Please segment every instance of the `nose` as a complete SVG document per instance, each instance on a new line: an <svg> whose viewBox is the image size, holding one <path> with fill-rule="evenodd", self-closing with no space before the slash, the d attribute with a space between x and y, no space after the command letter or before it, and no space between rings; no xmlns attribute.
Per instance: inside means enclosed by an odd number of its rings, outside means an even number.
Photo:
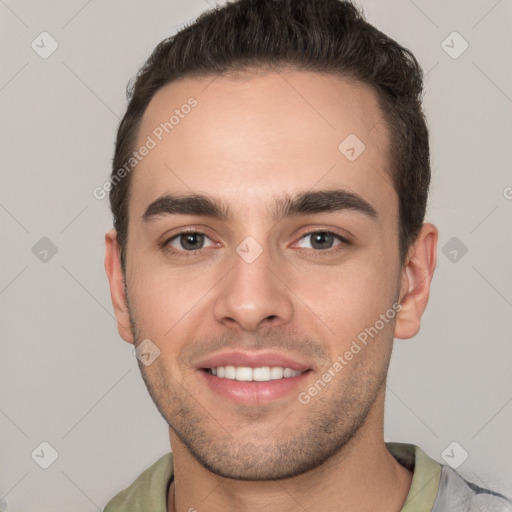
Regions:
<svg viewBox="0 0 512 512"><path fill-rule="evenodd" d="M286 283L286 277L282 269L276 263L272 262L267 249L264 250L253 260L241 251L233 253L233 264L231 269L217 287L218 293L214 304L213 311L216 321L230 328L237 327L250 331L255 331L264 326L277 326L287 324L293 318L293 306L292 299L293 293ZM255 247L249 247L252 252Z"/></svg>

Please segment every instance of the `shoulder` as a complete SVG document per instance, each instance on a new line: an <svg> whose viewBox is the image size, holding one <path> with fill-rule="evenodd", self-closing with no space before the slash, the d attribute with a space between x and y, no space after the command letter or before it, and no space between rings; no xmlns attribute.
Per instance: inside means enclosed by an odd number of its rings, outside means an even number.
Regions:
<svg viewBox="0 0 512 512"><path fill-rule="evenodd" d="M409 492L401 512L512 512L512 501L508 497L469 481L449 466L438 462L427 455L422 449L415 445L402 443L385 443L389 450L399 463L413 472L413 476Z"/></svg>
<svg viewBox="0 0 512 512"><path fill-rule="evenodd" d="M173 476L173 464L172 453L167 453L140 474L132 484L112 498L104 508L104 512L143 512L149 510L156 512L165 512L167 509L167 490Z"/></svg>
<svg viewBox="0 0 512 512"><path fill-rule="evenodd" d="M512 510L512 501L507 497L497 492L480 486L467 480L454 470L446 465L441 465L441 472L438 491L432 512L488 512L507 512Z"/></svg>

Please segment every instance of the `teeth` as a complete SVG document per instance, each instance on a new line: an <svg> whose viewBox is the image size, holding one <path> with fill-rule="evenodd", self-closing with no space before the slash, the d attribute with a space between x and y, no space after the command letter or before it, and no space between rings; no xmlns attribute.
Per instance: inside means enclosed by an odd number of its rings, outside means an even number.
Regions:
<svg viewBox="0 0 512 512"><path fill-rule="evenodd" d="M252 367L219 366L219 367L210 369L210 372L217 377L240 381L257 381L261 382L293 377L301 374L303 372L292 370L291 368L273 367L264 367L250 368Z"/></svg>
<svg viewBox="0 0 512 512"><path fill-rule="evenodd" d="M278 379L282 379L284 376L284 369L280 367L273 367L271 368L270 369L270 378L271 380Z"/></svg>
<svg viewBox="0 0 512 512"><path fill-rule="evenodd" d="M293 370L292 370L289 368L285 368L283 372L284 379L285 378L292 377L293 375Z"/></svg>
<svg viewBox="0 0 512 512"><path fill-rule="evenodd" d="M236 367L234 366L226 366L225 369L225 373L224 377L228 379L236 379Z"/></svg>
<svg viewBox="0 0 512 512"><path fill-rule="evenodd" d="M257 368L253 368L253 380L256 381L266 381L270 380L271 376L271 372L269 367L261 367Z"/></svg>
<svg viewBox="0 0 512 512"><path fill-rule="evenodd" d="M236 370L235 379L239 381L252 381L253 379L253 370L252 368L244 367L237 367Z"/></svg>

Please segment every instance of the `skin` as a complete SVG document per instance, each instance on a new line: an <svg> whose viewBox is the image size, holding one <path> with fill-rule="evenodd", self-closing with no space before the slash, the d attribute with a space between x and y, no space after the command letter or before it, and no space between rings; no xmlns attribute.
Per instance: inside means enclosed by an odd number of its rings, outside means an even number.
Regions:
<svg viewBox="0 0 512 512"><path fill-rule="evenodd" d="M168 493L168 510L250 511L335 510L400 510L408 493L412 476L386 449L383 437L385 382L394 338L412 338L419 330L436 262L437 228L426 222L402 266L398 250L398 197L390 182L389 134L374 92L363 84L340 77L308 72L252 72L236 77L185 78L159 89L145 112L139 134L139 144L192 95L199 103L137 166L132 177L125 282L121 271L115 230L107 232L105 264L120 336L130 344L149 338L162 352L149 366L138 363L151 396L168 424L176 477ZM309 404L300 404L295 393L270 403L238 404L219 396L202 383L193 365L199 358L231 346L249 350L273 349L311 363L313 369L300 391L308 390L365 329L373 325L397 300L402 309ZM359 194L377 210L376 219L351 210L303 215L273 221L270 212L276 196L337 187ZM234 214L230 222L196 215L164 215L145 223L141 217L149 204L165 193L188 194L194 192L221 198ZM187 257L164 251L160 245L184 228L194 228L208 235L197 254ZM347 134L356 134L367 148L353 163L337 149ZM350 246L336 240L320 250L308 234L317 228L350 238ZM249 265L235 249L249 235L263 248L259 257ZM178 237L170 246L183 255L186 251Z"/></svg>

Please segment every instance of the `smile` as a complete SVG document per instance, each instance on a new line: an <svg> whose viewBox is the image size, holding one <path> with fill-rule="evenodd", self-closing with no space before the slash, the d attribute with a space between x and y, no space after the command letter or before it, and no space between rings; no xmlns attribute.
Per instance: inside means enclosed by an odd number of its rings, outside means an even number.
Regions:
<svg viewBox="0 0 512 512"><path fill-rule="evenodd" d="M219 366L215 368L207 369L206 371L219 378L241 381L253 381L262 382L290 378L298 376L303 372L289 368L264 366L255 368L240 366L238 367L229 365L227 366Z"/></svg>

